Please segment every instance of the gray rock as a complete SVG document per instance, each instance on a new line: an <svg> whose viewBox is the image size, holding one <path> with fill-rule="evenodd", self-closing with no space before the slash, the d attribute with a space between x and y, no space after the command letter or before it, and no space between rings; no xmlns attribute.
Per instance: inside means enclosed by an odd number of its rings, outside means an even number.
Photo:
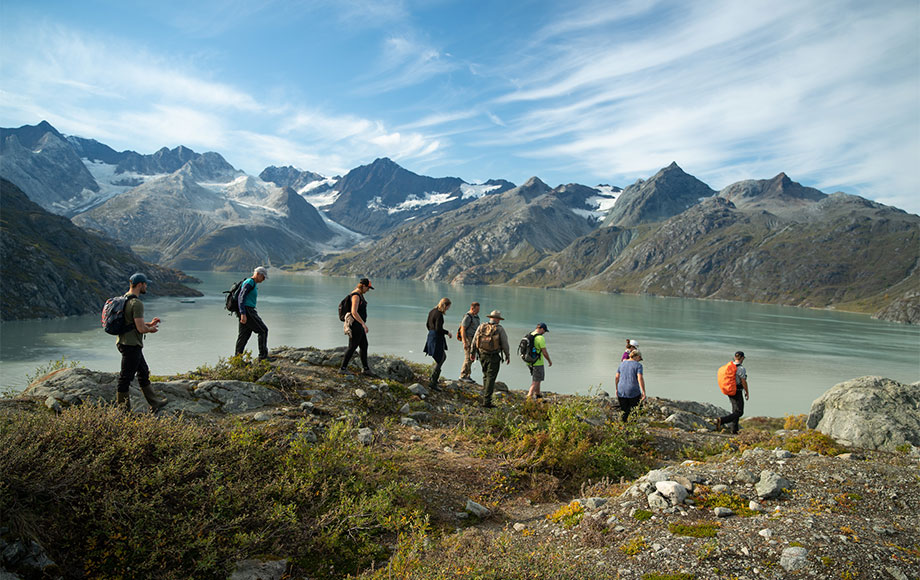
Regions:
<svg viewBox="0 0 920 580"><path fill-rule="evenodd" d="M301 394L310 398L311 401L315 403L320 403L327 398L326 394L319 390L313 389L306 390L302 391L301 390Z"/></svg>
<svg viewBox="0 0 920 580"><path fill-rule="evenodd" d="M837 384L812 403L807 426L831 437L845 445L871 449L883 449L891 451L904 444L920 445L920 383L906 384L878 376L866 376Z"/></svg>
<svg viewBox="0 0 920 580"><path fill-rule="evenodd" d="M357 440L364 445L371 445L374 441L374 433L372 429L367 427L358 429Z"/></svg>
<svg viewBox="0 0 920 580"><path fill-rule="evenodd" d="M300 404L300 409L303 411L311 413L314 410L315 406L313 402L305 401Z"/></svg>
<svg viewBox="0 0 920 580"><path fill-rule="evenodd" d="M288 560L245 560L237 562L234 570L228 580L281 580L288 568Z"/></svg>
<svg viewBox="0 0 920 580"><path fill-rule="evenodd" d="M657 509L665 509L670 507L670 502L661 493L657 492L652 493L647 496L647 501L650 508Z"/></svg>
<svg viewBox="0 0 920 580"><path fill-rule="evenodd" d="M682 504L689 494L683 485L673 481L660 481L655 484L657 492L669 500L671 506L676 506Z"/></svg>
<svg viewBox="0 0 920 580"><path fill-rule="evenodd" d="M759 502L752 500L751 500L748 506L750 510L758 512L763 511L763 507L762 506Z"/></svg>
<svg viewBox="0 0 920 580"><path fill-rule="evenodd" d="M775 449L773 452L774 457L778 459L787 459L792 457L792 453L787 450L783 449Z"/></svg>
<svg viewBox="0 0 920 580"><path fill-rule="evenodd" d="M692 493L695 486L691 479L687 477L680 475L674 475L671 480L678 483L684 487L688 492Z"/></svg>
<svg viewBox="0 0 920 580"><path fill-rule="evenodd" d="M284 400L280 393L267 387L254 383L239 381L201 381L194 390L195 395L218 404L225 413L233 414L249 412L267 406L281 404Z"/></svg>
<svg viewBox="0 0 920 580"><path fill-rule="evenodd" d="M758 477L751 471L747 469L742 468L735 474L735 479L743 483L752 484L756 483L758 481Z"/></svg>
<svg viewBox="0 0 920 580"><path fill-rule="evenodd" d="M521 532L527 529L527 525L523 523L519 522L518 522L513 525L513 529L516 531Z"/></svg>
<svg viewBox="0 0 920 580"><path fill-rule="evenodd" d="M467 500L465 511L481 519L485 519L491 515L491 513L489 509L475 502L470 499Z"/></svg>
<svg viewBox="0 0 920 580"><path fill-rule="evenodd" d="M359 388L360 389L355 389L354 394L357 399L362 399L366 398L367 394L364 390Z"/></svg>
<svg viewBox="0 0 920 580"><path fill-rule="evenodd" d="M660 481L667 481L671 479L672 473L668 471L664 470L651 470L646 474L645 478L647 482L653 485Z"/></svg>
<svg viewBox="0 0 920 580"><path fill-rule="evenodd" d="M889 566L884 569L894 580L909 580L908 576L902 571L892 566Z"/></svg>
<svg viewBox="0 0 920 580"><path fill-rule="evenodd" d="M401 407L399 412L404 415L407 415L412 412L411 406L410 406L408 402Z"/></svg>
<svg viewBox="0 0 920 580"><path fill-rule="evenodd" d="M727 415L727 411L713 404L691 401L659 400L663 403L661 407L662 414L667 415L682 413L694 415L701 424L705 424L706 420Z"/></svg>
<svg viewBox="0 0 920 580"><path fill-rule="evenodd" d="M271 420L271 414L266 412L258 412L252 416L254 421L261 422L265 422Z"/></svg>
<svg viewBox="0 0 920 580"><path fill-rule="evenodd" d="M596 510L600 508L605 505L609 501L605 498L597 497L592 497L590 498L580 499L579 501L584 508L588 510Z"/></svg>
<svg viewBox="0 0 920 580"><path fill-rule="evenodd" d="M728 517L734 515L734 512L730 508L724 507L717 507L712 510L715 516L721 518Z"/></svg>
<svg viewBox="0 0 920 580"><path fill-rule="evenodd" d="M760 480L755 485L756 492L761 499L769 499L778 497L782 494L784 489L793 490L794 486L790 481L775 473L769 470L765 470L761 472Z"/></svg>
<svg viewBox="0 0 920 580"><path fill-rule="evenodd" d="M679 412L670 414L664 421L673 427L688 431L694 431L703 428L713 430L714 427L705 417L685 412Z"/></svg>
<svg viewBox="0 0 920 580"><path fill-rule="evenodd" d="M417 411L409 414L408 417L414 420L418 423L425 423L430 421L430 414L426 412L422 411Z"/></svg>
<svg viewBox="0 0 920 580"><path fill-rule="evenodd" d="M418 383L414 383L408 387L408 390L414 394L423 397L428 395L429 393L428 389Z"/></svg>
<svg viewBox="0 0 920 580"><path fill-rule="evenodd" d="M807 564L807 559L808 551L802 547L797 546L785 548L783 551L780 560L780 564L783 569L787 571L795 571L804 568Z"/></svg>
<svg viewBox="0 0 920 580"><path fill-rule="evenodd" d="M769 539L772 537L773 533L771 529L761 529L758 533L760 536L766 538L764 539Z"/></svg>
<svg viewBox="0 0 920 580"><path fill-rule="evenodd" d="M51 396L50 396L45 399L44 404L47 408L57 413L61 413L63 410L63 406L59 400Z"/></svg>
<svg viewBox="0 0 920 580"><path fill-rule="evenodd" d="M727 485L723 484L719 484L712 486L712 491L716 493L727 493L730 489Z"/></svg>
<svg viewBox="0 0 920 580"><path fill-rule="evenodd" d="M409 417L403 417L400 419L400 423L405 426L410 427L418 427L419 423L415 420Z"/></svg>

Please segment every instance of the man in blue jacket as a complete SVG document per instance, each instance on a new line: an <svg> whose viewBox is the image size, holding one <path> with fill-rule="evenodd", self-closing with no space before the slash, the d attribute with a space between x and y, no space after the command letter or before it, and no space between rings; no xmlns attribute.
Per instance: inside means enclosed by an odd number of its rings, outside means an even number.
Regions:
<svg viewBox="0 0 920 580"><path fill-rule="evenodd" d="M267 279L267 271L265 267L260 266L254 269L253 276L245 280L239 290L238 299L239 318L238 335L235 352L236 355L242 354L253 331L257 334L259 351L258 360L266 360L268 356L267 341L268 328L259 316L256 309L258 290L257 285Z"/></svg>

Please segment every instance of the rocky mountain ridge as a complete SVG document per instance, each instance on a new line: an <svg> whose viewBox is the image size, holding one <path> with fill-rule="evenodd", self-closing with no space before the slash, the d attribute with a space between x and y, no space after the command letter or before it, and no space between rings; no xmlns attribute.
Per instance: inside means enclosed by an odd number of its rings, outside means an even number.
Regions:
<svg viewBox="0 0 920 580"><path fill-rule="evenodd" d="M568 184L554 188L532 181L520 187L500 179L472 185L454 177L435 178L417 175L384 157L335 179L289 167L268 167L256 179L236 170L217 153L198 154L181 146L146 156L114 150L93 140L62 136L45 122L37 126L3 130L11 155L4 157L3 172L18 176L40 195L59 195L46 203L62 212L79 212L75 222L131 244L144 256L174 266L208 269L249 269L254 262L312 268L321 263L327 273L360 273L472 284L513 284L761 302L854 310L888 320L920 323L917 293L920 258L917 241L920 217L858 197L804 187L781 173L771 179L738 181L717 192L673 163L625 188ZM53 186L71 171L79 178L65 187ZM96 177L97 191L82 169ZM84 168L73 165L82 156Z"/></svg>
<svg viewBox="0 0 920 580"><path fill-rule="evenodd" d="M72 224L67 218L49 213L27 198L20 189L5 179L0 180L0 320L12 320L32 318L49 318L100 312L106 299L126 292L130 275L141 270L153 280L148 292L153 296L201 296L200 292L185 285L196 280L179 272L148 263L125 247L87 232Z"/></svg>

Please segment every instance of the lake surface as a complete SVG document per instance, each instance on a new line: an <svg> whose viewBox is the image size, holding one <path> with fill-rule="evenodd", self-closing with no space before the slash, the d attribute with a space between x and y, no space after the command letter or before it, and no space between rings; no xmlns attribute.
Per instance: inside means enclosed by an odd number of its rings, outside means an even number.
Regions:
<svg viewBox="0 0 920 580"><path fill-rule="evenodd" d="M709 402L728 408L728 399L717 390L715 372L738 349L745 351L751 394L745 414L775 416L808 412L811 402L840 381L866 375L881 375L903 382L920 381L920 328L878 321L863 315L739 303L509 287L454 286L436 283L380 279L368 296L370 352L392 354L417 362L431 363L422 351L427 332L425 327L427 312L445 295L454 303L445 320L453 333L472 300L482 302L482 320L491 309L501 309L513 351L520 337L542 320L548 324L547 345L555 366L548 368L543 391L586 394L598 388L615 393L613 378L627 337L640 341L648 395ZM233 354L238 322L223 309L224 291L243 274L196 272L204 296L186 304L175 298L146 299L147 319L158 316L163 320L159 332L148 336L144 351L152 372L159 375L183 372ZM65 356L95 370L118 372L120 360L113 338L101 331L98 314L52 320L0 323L0 386L22 391L35 367ZM348 344L336 314L338 302L354 287L355 279L273 272L259 288L259 313L269 327L269 348L282 345L325 348ZM530 379L524 363L515 355L511 365L503 365L499 378L513 389L527 389ZM463 348L451 339L443 377L458 377ZM474 367L473 379L482 380L478 362ZM254 335L248 348L257 351Z"/></svg>

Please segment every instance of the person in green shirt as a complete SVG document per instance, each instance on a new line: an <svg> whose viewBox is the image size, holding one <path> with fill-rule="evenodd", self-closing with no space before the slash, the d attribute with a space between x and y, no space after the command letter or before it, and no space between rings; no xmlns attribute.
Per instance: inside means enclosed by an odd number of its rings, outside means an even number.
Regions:
<svg viewBox="0 0 920 580"><path fill-rule="evenodd" d="M545 379L545 368L544 361L550 366L552 366L552 362L546 346L546 342L544 334L549 331L545 322L540 322L531 334L535 336L534 341L534 346L540 356L534 363L528 365L532 379L532 383L526 397L540 399L542 395L540 390L542 381Z"/></svg>
<svg viewBox="0 0 920 580"><path fill-rule="evenodd" d="M142 273L134 273L129 280L130 288L126 295L128 299L125 305L125 318L129 323L133 322L132 327L126 332L118 335L117 348L122 355L120 373L117 383L116 404L123 405L125 409L130 411L129 385L136 375L141 390L151 409L155 413L167 404L166 400L157 398L151 386L150 371L143 354L144 334L159 332L160 317L155 317L149 322L144 321L144 305L139 296L147 293L148 278Z"/></svg>

